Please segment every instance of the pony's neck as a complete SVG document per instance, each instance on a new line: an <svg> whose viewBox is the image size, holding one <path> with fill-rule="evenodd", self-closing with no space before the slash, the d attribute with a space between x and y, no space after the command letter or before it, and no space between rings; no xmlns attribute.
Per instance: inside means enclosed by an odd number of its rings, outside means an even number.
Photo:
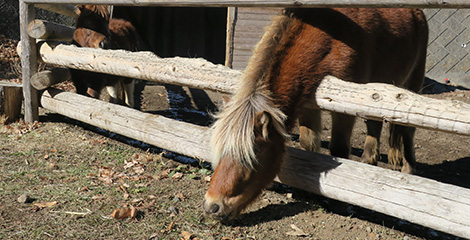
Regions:
<svg viewBox="0 0 470 240"><path fill-rule="evenodd" d="M269 56L270 62L264 66L265 70L263 84L270 87L266 90L270 92L270 96L273 102L287 117L284 124L288 132L295 126L299 107L306 101L310 101L311 94L317 86L318 82L312 81L312 78L321 79L326 75L326 71L321 70L317 72L305 71L301 69L312 69L312 66L316 66L319 62L313 62L311 56L306 56L303 53L305 47L303 42L307 41L306 36L302 36L305 24L291 14L284 15L275 19L271 29L273 31L269 37L276 38L275 45L272 49L260 48Z"/></svg>

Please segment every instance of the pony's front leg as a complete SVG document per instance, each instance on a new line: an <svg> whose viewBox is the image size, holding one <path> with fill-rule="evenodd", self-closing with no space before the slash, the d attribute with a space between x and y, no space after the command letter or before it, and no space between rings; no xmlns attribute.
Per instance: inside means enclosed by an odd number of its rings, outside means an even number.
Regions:
<svg viewBox="0 0 470 240"><path fill-rule="evenodd" d="M299 120L300 143L303 148L309 151L315 152L319 152L321 147L321 109L306 108L302 108L301 113Z"/></svg>
<svg viewBox="0 0 470 240"><path fill-rule="evenodd" d="M134 108L135 104L134 100L135 82L134 78L130 80L127 80L123 82L123 86L124 92L125 101L126 105L132 108Z"/></svg>
<svg viewBox="0 0 470 240"><path fill-rule="evenodd" d="M343 114L334 112L332 112L332 128L331 141L329 147L331 155L343 158L348 158L350 153L351 146L350 145L350 140L352 132L353 127L355 122L355 117L353 116Z"/></svg>
<svg viewBox="0 0 470 240"><path fill-rule="evenodd" d="M402 164L401 171L405 173L413 174L415 171L416 160L415 156L414 143L414 138L415 128L393 124L391 124L390 127L389 149L388 156L389 163L393 165L394 169L398 169L398 165ZM404 153L403 157L401 152L402 142L403 143Z"/></svg>
<svg viewBox="0 0 470 240"><path fill-rule="evenodd" d="M380 157L380 150L379 152L380 145L380 141L381 131L383 123L382 121L366 120L367 131L367 135L366 140L364 146L364 151L362 155L361 160L362 162L374 165L377 165L377 163Z"/></svg>
<svg viewBox="0 0 470 240"><path fill-rule="evenodd" d="M119 84L119 82L116 82L116 83L110 86L106 86L106 89L110 97L110 101L109 102L117 104L120 104Z"/></svg>

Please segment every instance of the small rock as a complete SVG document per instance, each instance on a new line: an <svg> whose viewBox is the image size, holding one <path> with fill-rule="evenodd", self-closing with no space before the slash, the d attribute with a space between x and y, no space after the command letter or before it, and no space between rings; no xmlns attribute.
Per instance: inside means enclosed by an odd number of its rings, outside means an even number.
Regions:
<svg viewBox="0 0 470 240"><path fill-rule="evenodd" d="M179 211L176 207L172 206L169 208L169 209L171 213L176 214L174 215L178 215Z"/></svg>
<svg viewBox="0 0 470 240"><path fill-rule="evenodd" d="M57 164L50 162L47 164L47 169L50 170L58 170L59 168L59 166Z"/></svg>
<svg viewBox="0 0 470 240"><path fill-rule="evenodd" d="M367 228L366 226L366 230L369 234L370 233L372 232L372 228L368 226Z"/></svg>
<svg viewBox="0 0 470 240"><path fill-rule="evenodd" d="M29 195L23 194L21 195L17 198L17 201L20 203L28 203L32 202L33 199L28 196Z"/></svg>
<svg viewBox="0 0 470 240"><path fill-rule="evenodd" d="M411 238L407 236L405 236L404 235L403 240L411 240Z"/></svg>

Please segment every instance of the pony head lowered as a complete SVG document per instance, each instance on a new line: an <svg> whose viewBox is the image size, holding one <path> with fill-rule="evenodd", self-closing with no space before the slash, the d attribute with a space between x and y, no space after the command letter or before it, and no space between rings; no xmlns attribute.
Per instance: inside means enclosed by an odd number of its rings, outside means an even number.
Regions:
<svg viewBox="0 0 470 240"><path fill-rule="evenodd" d="M80 14L77 19L76 28L73 38L77 45L84 47L101 48L106 49L109 43L109 39L111 34L108 26L110 18L110 7L106 5L77 5L80 10Z"/></svg>
<svg viewBox="0 0 470 240"><path fill-rule="evenodd" d="M209 189L206 194L203 208L211 216L221 219L235 217L270 183L279 172L285 150L287 130L291 130L299 118L300 132L300 145L306 149L316 151L321 144L321 117L315 97L315 90L325 76L330 75L349 81L360 83L373 82L382 82L391 83L416 91L420 88L424 75L427 40L427 25L422 11L415 9L349 9L298 8L287 10L275 19L257 46L245 72L240 86L232 99L220 114L214 126L211 144L215 169ZM335 112L332 116L333 122L330 151L335 156L348 157L350 150L350 139L355 117ZM391 148L398 149L404 142L405 158L411 168L415 165L413 142L414 129L397 129ZM374 150L378 144L382 122L368 125L368 137L377 139L365 145L365 152L369 149Z"/></svg>
<svg viewBox="0 0 470 240"><path fill-rule="evenodd" d="M285 151L285 141L288 136L284 124L286 116L272 101L269 90L265 82L266 68L273 60L271 54L278 45L279 37L275 35L281 26L277 25L268 29L262 40L258 45L241 82L237 91L221 112L216 116L217 120L213 126L213 132L211 141L212 157L212 164L215 170L203 204L203 208L207 214L217 219L231 219L239 215L242 210L255 199L274 178L279 171Z"/></svg>

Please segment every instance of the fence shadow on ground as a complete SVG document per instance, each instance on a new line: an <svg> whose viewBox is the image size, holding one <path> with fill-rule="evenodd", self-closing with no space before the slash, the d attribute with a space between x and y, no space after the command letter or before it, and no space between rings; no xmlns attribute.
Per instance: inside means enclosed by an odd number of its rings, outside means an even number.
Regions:
<svg viewBox="0 0 470 240"><path fill-rule="evenodd" d="M438 82L438 81L431 79L426 77L424 81L423 86L421 93L424 94L439 94L447 92L452 92L458 90L470 90L462 86L453 85L452 83L447 84Z"/></svg>

